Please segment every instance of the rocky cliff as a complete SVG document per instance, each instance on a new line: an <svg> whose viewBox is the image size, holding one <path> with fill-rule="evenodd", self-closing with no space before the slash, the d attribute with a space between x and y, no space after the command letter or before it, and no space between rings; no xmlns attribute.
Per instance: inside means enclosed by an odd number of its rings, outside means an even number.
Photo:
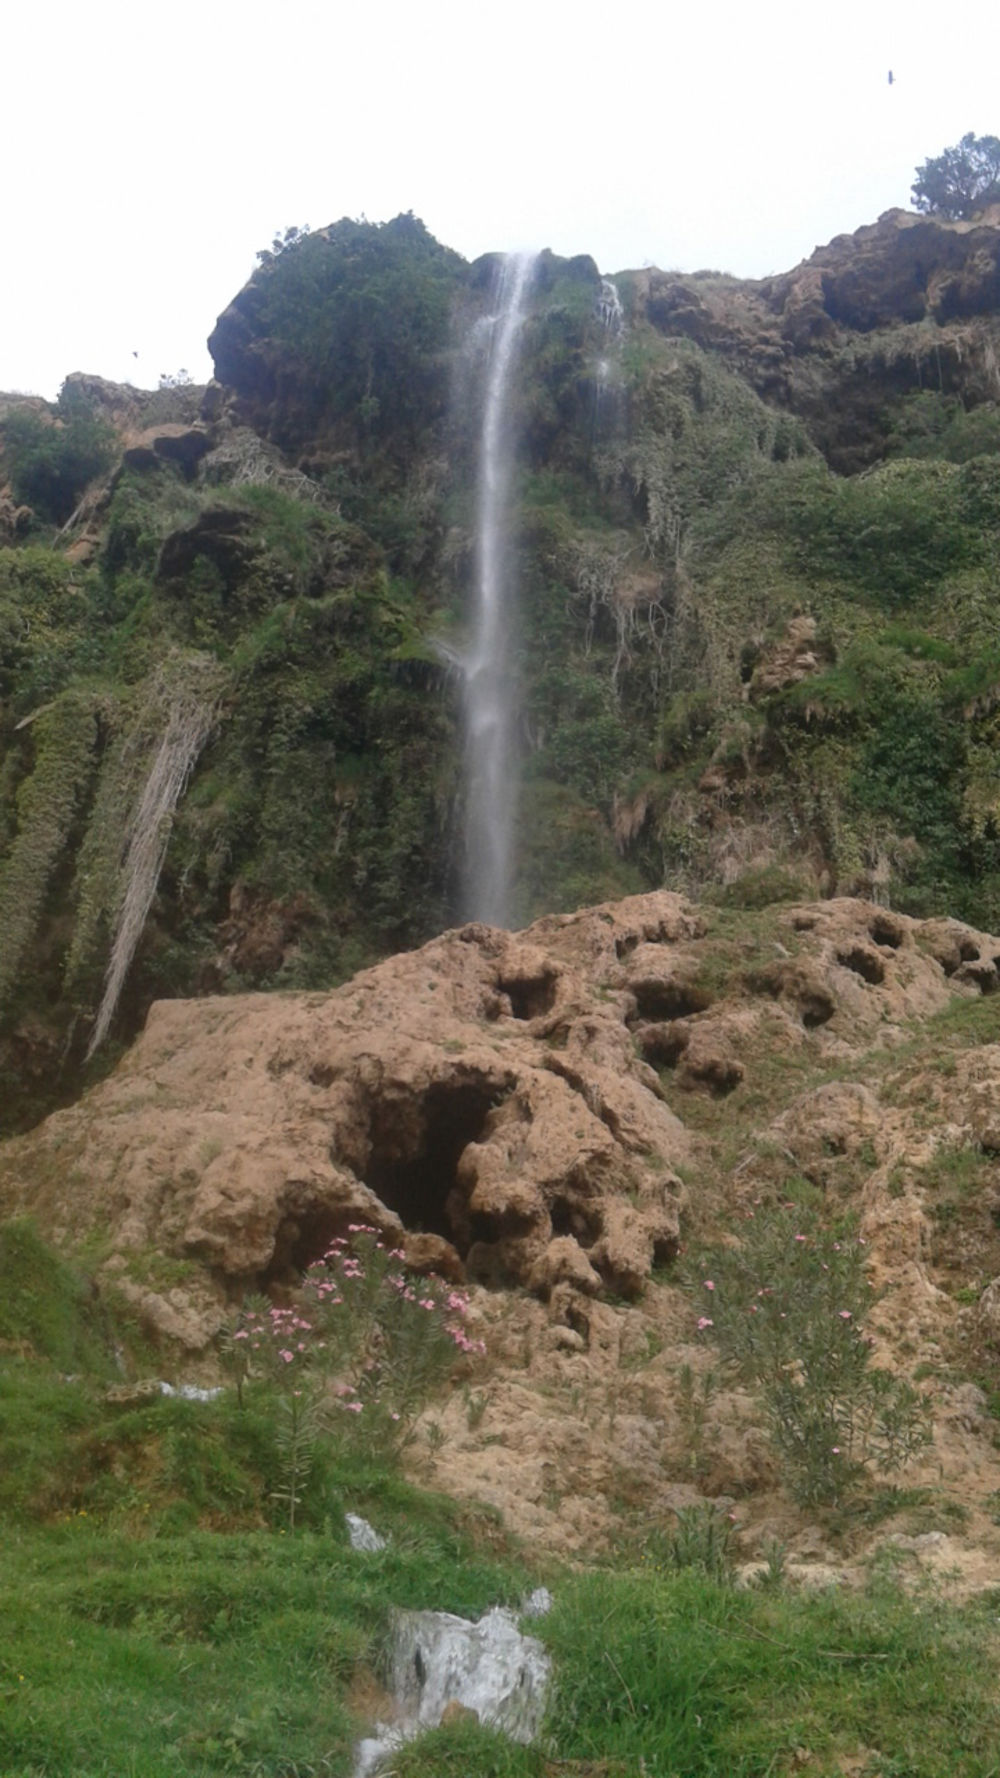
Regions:
<svg viewBox="0 0 1000 1778"><path fill-rule="evenodd" d="M216 385L144 394L73 376L55 408L5 397L0 412L9 489L0 506L0 853L0 1063L5 1119L22 1123L78 1091L94 1037L130 1038L154 998L271 988L324 988L401 945L422 942L453 920L462 828L456 687L447 663L462 642L473 558L477 359L497 265L492 255L470 267L405 216L383 227L343 222L294 242L263 265L215 326ZM995 299L1000 227L995 216L955 225L894 211L780 278L749 284L719 274L621 273L621 324L594 262L541 255L532 286L515 407L522 465L518 498L520 770L517 920L664 885L746 907L808 894L863 893L922 919L950 912L984 928L999 924L993 587L1000 518Z"/></svg>

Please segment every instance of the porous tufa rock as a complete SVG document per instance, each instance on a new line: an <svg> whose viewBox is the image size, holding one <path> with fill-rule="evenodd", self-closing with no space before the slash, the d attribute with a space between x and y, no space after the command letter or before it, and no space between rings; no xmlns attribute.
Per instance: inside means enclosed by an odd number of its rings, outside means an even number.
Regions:
<svg viewBox="0 0 1000 1778"><path fill-rule="evenodd" d="M529 1288L540 1296L548 1297L556 1286L568 1284L586 1294L595 1294L601 1289L601 1278L576 1240L569 1235L552 1239L536 1261L529 1276Z"/></svg>
<svg viewBox="0 0 1000 1778"><path fill-rule="evenodd" d="M144 1033L108 1079L0 1152L0 1211L33 1211L58 1240L110 1229L113 1256L154 1249L193 1262L186 1284L162 1295L130 1282L125 1263L114 1277L156 1333L196 1350L215 1338L234 1288L288 1286L354 1223L370 1225L419 1272L434 1271L454 1282L526 1287L559 1305L551 1318L588 1341L588 1325L568 1309L570 1299L585 1309L603 1288L630 1299L641 1293L652 1267L676 1253L685 1191L680 1174L699 1154L682 1121L689 1090L720 1096L752 1082L763 1056L800 1049L806 1031L818 1057L841 1059L860 1045L892 1044L903 1023L983 991L959 972L966 962L992 967L1000 942L959 923L919 922L851 899L784 907L761 964L717 966L703 917L680 896L664 891L540 920L521 936L471 924L367 971L331 993L241 996L154 1004ZM863 1087L831 1083L774 1131L783 1147L824 1166L831 1151L879 1150L879 1113ZM993 1111L1000 1064L985 1045L963 1095L963 1117L985 1147L1000 1143Z"/></svg>

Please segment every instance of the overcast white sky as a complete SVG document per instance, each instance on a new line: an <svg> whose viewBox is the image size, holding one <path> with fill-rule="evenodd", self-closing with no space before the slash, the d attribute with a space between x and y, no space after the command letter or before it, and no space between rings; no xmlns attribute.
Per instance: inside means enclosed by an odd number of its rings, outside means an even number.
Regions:
<svg viewBox="0 0 1000 1778"><path fill-rule="evenodd" d="M0 387L54 395L65 374L77 368L148 386L184 365L200 381L211 373L204 339L276 230L363 214L379 222L410 208L464 256L528 245L593 254L605 273L648 263L691 270L709 266L751 277L786 269L827 240L908 202L915 166L965 133L1000 134L1000 3L970 0L950 9L921 0L756 0L755 4L590 5L587 0L350 0L174 0L156 7L126 0L23 0L5 21L0 136L6 266L0 279Z"/></svg>

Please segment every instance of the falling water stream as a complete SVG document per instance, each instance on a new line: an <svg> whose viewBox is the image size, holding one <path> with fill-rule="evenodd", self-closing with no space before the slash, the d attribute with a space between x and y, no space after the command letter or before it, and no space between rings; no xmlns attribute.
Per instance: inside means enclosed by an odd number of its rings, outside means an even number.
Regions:
<svg viewBox="0 0 1000 1778"><path fill-rule="evenodd" d="M520 254L505 258L491 329L479 453L476 582L472 638L465 664L466 794L466 861L463 910L467 918L503 926L509 918L516 789L511 641L514 600L509 542L514 445L509 399L517 363L519 335L536 255Z"/></svg>

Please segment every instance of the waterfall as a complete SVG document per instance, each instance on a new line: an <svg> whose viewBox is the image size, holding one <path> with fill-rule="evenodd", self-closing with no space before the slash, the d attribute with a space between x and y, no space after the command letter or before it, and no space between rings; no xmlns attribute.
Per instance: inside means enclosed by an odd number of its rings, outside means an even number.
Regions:
<svg viewBox="0 0 1000 1778"><path fill-rule="evenodd" d="M607 335L617 339L622 333L624 326L624 311L616 284L610 278L602 277L600 294L597 303L597 313Z"/></svg>
<svg viewBox="0 0 1000 1778"><path fill-rule="evenodd" d="M602 434L615 430L618 414L621 378L621 345L625 326L623 308L618 290L613 280L602 276L600 291L595 307L596 316L605 334L605 351L596 363L594 407L594 441L598 440Z"/></svg>
<svg viewBox="0 0 1000 1778"><path fill-rule="evenodd" d="M509 551L510 499L515 446L510 421L510 396L524 307L536 255L507 255L500 280L497 308L491 320L480 438L477 496L476 585L471 643L465 659L465 820L466 846L464 910L465 917L503 926L509 917L514 816L516 804L514 745L515 713L510 661L514 592Z"/></svg>

